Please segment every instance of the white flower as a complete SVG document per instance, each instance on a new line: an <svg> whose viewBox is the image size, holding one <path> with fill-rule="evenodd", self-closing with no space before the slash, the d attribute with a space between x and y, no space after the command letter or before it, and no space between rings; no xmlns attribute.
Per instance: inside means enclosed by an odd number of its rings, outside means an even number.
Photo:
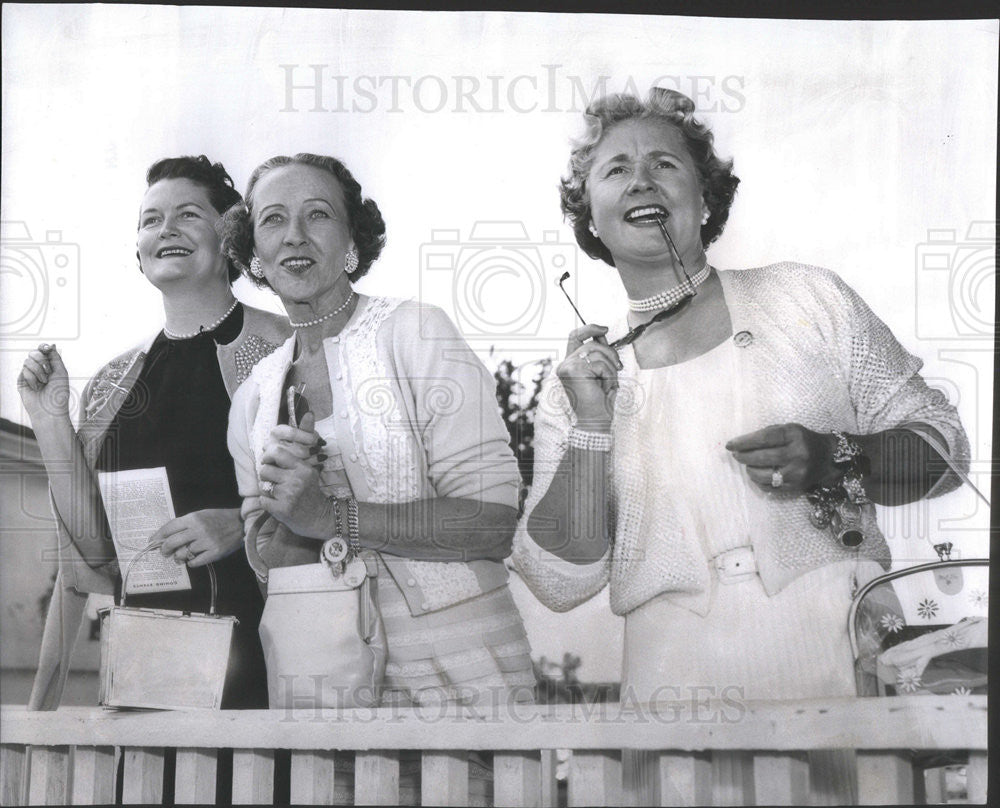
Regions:
<svg viewBox="0 0 1000 808"><path fill-rule="evenodd" d="M955 688L951 694L961 696L966 696L971 695L971 691L968 687L960 685Z"/></svg>
<svg viewBox="0 0 1000 808"><path fill-rule="evenodd" d="M989 602L989 597L987 592L979 589L975 589L970 592L968 597L970 602L975 608L984 610L988 608Z"/></svg>
<svg viewBox="0 0 1000 808"><path fill-rule="evenodd" d="M897 633L903 628L904 624L902 618L895 614L887 613L881 618L880 623L885 629L891 633Z"/></svg>
<svg viewBox="0 0 1000 808"><path fill-rule="evenodd" d="M921 687L921 681L920 677L914 668L907 668L900 671L897 677L897 686L900 691L904 693L913 693Z"/></svg>

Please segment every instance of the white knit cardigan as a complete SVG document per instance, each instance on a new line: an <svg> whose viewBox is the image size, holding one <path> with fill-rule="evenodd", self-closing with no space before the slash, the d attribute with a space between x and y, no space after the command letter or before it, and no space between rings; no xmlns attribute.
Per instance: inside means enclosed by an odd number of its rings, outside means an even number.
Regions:
<svg viewBox="0 0 1000 808"><path fill-rule="evenodd" d="M941 391L928 387L918 373L923 362L907 352L861 298L833 272L790 262L761 268L719 272L739 357L734 384L741 414L732 436L774 424L795 422L815 431L841 430L856 434L868 434L925 423L942 433L959 468L968 469L969 445L955 410ZM533 484L514 541L513 564L537 597L552 609L565 612L609 585L612 611L623 615L663 592L678 604L704 615L709 609L711 585L710 567L683 503L673 501L670 490L654 490L636 461L644 445L656 439L637 428L644 394L633 349L621 351L620 387L612 424L611 483L612 543L601 562L577 566L541 549L526 531L530 514L547 490L566 449L568 432L575 419L559 379L548 379L535 422ZM763 520L747 527L762 583L772 595L798 576L818 566L860 556L889 566L889 550L881 533L870 534L857 551L841 547L828 532L811 526L807 500L791 492L763 492L751 485L750 496L766 499ZM933 496L954 488L961 482L950 472L934 487ZM624 320L607 334L610 342L627 329ZM712 406L692 389L690 400L701 406Z"/></svg>
<svg viewBox="0 0 1000 808"><path fill-rule="evenodd" d="M517 507L520 474L496 405L494 380L445 314L437 307L395 299L363 296L353 316L340 335L323 340L329 366L340 368L331 383L334 410L343 426L337 430L337 443L352 490L360 502L401 503L432 497L465 498ZM259 478L261 457L278 418L284 382L293 359L294 336L257 365L233 398L228 437L240 493L245 498L241 512L248 529L261 512ZM487 559L447 562L411 559L382 552L381 556L415 616L443 608L503 586L508 581L504 563ZM247 547L249 562L263 582L268 572L259 553L274 532L261 530L253 547ZM315 542L317 562L321 543Z"/></svg>

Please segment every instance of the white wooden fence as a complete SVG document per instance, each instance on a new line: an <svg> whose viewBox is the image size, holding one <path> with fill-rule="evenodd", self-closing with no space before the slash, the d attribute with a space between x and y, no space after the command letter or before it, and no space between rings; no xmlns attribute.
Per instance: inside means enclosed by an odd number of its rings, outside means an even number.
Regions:
<svg viewBox="0 0 1000 808"><path fill-rule="evenodd" d="M160 712L114 712L88 708L65 708L52 712L28 712L21 708L0 709L0 805L112 803L119 757L124 757L123 802L160 804L163 799L164 749L176 748L175 803L212 803L216 794L217 749L233 748L232 803L272 803L275 749L291 749L291 803L332 804L351 793L355 804L396 804L411 797L422 805L464 805L480 795L470 792L469 750L492 751L492 799L497 806L556 806L555 749L570 749L566 797L570 806L634 804L637 795L622 791L622 749L646 750L657 758L657 790L662 805L810 804L808 751L841 748L857 750L858 793L862 805L943 801L939 789L926 787L923 773L914 767L914 752L955 750L968 754L967 781L969 802L986 801L987 704L985 696L913 696L892 698L833 699L792 702L664 702L651 707L620 704L508 706L492 711L452 706L419 710ZM400 750L419 750L419 790L413 794L401 793ZM353 773L335 765L335 750L354 752Z"/></svg>

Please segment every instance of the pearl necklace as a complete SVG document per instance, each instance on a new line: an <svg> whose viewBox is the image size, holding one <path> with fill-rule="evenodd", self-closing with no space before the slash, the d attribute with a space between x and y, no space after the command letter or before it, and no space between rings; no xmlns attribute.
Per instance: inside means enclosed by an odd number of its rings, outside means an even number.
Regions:
<svg viewBox="0 0 1000 808"><path fill-rule="evenodd" d="M675 286L649 297L641 299L635 299L629 298L629 309L636 312L648 312L671 307L686 296L691 294L695 288L703 283L708 277L710 273L710 268L707 262L692 278L685 277L685 281Z"/></svg>
<svg viewBox="0 0 1000 808"><path fill-rule="evenodd" d="M185 340L193 338L203 333L213 331L224 322L227 317L236 309L239 301L234 299L232 304L224 314L208 327L200 326L198 330L194 332L185 334L177 334L171 331L164 326L163 331L166 336L173 340Z"/></svg>
<svg viewBox="0 0 1000 808"><path fill-rule="evenodd" d="M294 322L289 317L289 324L294 328L310 327L325 321L341 313L352 301L356 293L352 290L348 297L338 308L333 311L312 320L301 322Z"/></svg>

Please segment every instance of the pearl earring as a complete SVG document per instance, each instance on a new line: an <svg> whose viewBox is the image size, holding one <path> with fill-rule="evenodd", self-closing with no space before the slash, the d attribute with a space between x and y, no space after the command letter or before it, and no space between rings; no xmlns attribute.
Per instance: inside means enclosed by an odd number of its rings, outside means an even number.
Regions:
<svg viewBox="0 0 1000 808"><path fill-rule="evenodd" d="M703 215L701 220L701 224L704 225L708 223L711 213L706 207L703 211Z"/></svg>
<svg viewBox="0 0 1000 808"><path fill-rule="evenodd" d="M588 229L592 236L599 239L598 233L596 227L593 222L589 222Z"/></svg>

